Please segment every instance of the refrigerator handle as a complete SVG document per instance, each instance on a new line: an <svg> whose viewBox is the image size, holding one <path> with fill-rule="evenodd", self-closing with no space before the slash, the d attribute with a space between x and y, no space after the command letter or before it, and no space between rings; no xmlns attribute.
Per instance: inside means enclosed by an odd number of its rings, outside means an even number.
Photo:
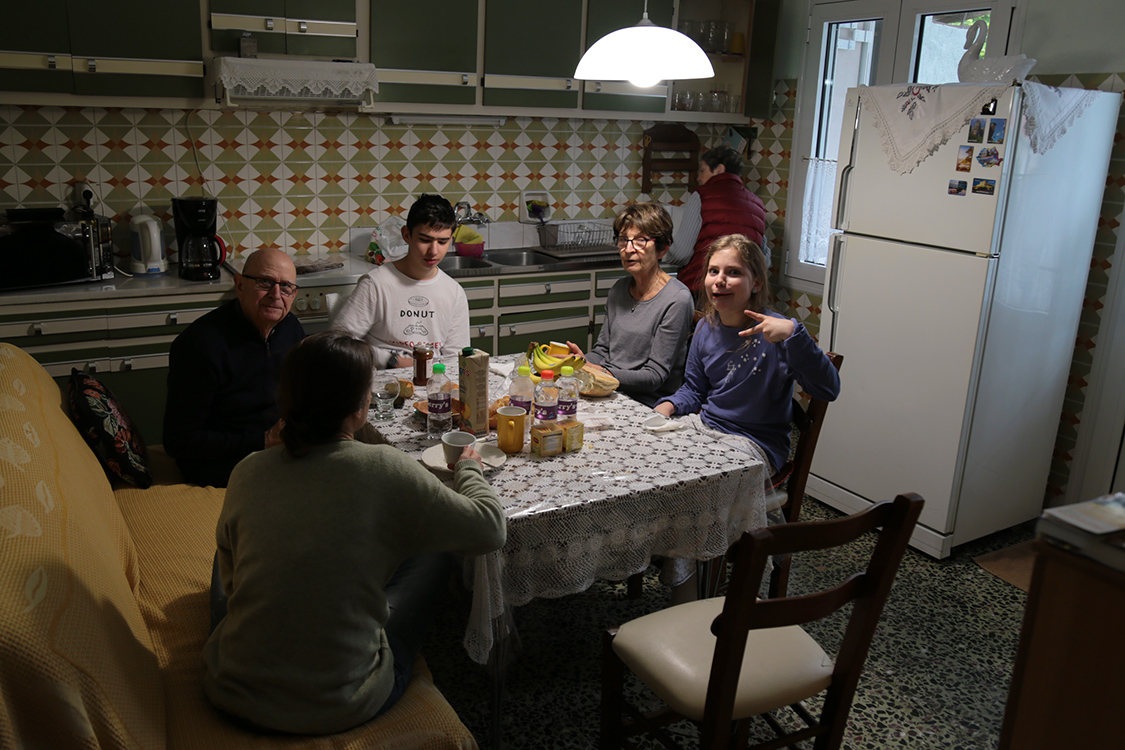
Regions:
<svg viewBox="0 0 1125 750"><path fill-rule="evenodd" d="M834 314L839 312L837 295L839 266L845 249L846 239L844 233L833 234L831 239L832 243L828 273L829 284L827 294L827 302L829 310Z"/></svg>
<svg viewBox="0 0 1125 750"><path fill-rule="evenodd" d="M854 168L859 128L860 115L862 107L862 98L857 98L856 110L849 147L848 162L843 168L840 178L839 189L837 197L836 212L833 226L842 230L846 230L846 208L848 188L850 183L850 174Z"/></svg>

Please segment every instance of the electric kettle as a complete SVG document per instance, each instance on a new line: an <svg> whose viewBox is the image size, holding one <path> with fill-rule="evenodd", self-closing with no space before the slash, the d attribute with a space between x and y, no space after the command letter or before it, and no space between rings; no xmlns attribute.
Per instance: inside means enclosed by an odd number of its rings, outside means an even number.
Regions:
<svg viewBox="0 0 1125 750"><path fill-rule="evenodd" d="M166 273L167 267L164 244L161 234L161 222L151 215L136 215L130 221L130 244L131 256L129 262L129 271L135 275L154 275Z"/></svg>

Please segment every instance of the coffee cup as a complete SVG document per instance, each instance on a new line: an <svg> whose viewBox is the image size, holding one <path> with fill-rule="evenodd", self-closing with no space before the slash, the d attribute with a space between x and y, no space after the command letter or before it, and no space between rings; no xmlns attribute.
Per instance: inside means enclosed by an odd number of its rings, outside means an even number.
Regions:
<svg viewBox="0 0 1125 750"><path fill-rule="evenodd" d="M456 464L465 448L475 446L477 439L473 434L458 430L446 432L442 436L442 441L443 455L447 464Z"/></svg>
<svg viewBox="0 0 1125 750"><path fill-rule="evenodd" d="M515 406L504 406L497 409L497 422L498 446L506 453L516 453L521 451L524 445L525 427L525 421L527 417L527 412L524 408Z"/></svg>

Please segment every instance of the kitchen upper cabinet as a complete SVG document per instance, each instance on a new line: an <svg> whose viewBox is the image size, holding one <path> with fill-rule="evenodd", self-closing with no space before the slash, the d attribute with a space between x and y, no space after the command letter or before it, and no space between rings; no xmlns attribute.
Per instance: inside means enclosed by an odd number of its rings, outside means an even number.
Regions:
<svg viewBox="0 0 1125 750"><path fill-rule="evenodd" d="M239 55L242 37L247 33L255 40L259 53L350 58L356 58L356 0L212 0L210 4L211 48L215 53Z"/></svg>
<svg viewBox="0 0 1125 750"><path fill-rule="evenodd" d="M523 0L487 0L484 41L484 77L483 103L487 106L520 107L545 107L574 110L578 105L578 82L572 77L582 52L582 22L583 0L558 0L542 5L530 4Z"/></svg>
<svg viewBox="0 0 1125 750"><path fill-rule="evenodd" d="M67 25L66 0L43 0L35 3L13 3L4 10L4 23L0 25L0 90L15 91L36 91L70 93L74 90L69 35Z"/></svg>
<svg viewBox="0 0 1125 750"><path fill-rule="evenodd" d="M39 2L14 3L7 9L0 34L0 88L7 90L106 95L202 97L204 85L198 0L117 0L113 3L90 3L83 0L43 0Z"/></svg>
<svg viewBox="0 0 1125 750"><path fill-rule="evenodd" d="M116 0L112 3L91 3L84 0L67 0L67 13L74 70L74 93L88 95L113 95L202 97L204 86L198 0Z"/></svg>
<svg viewBox="0 0 1125 750"><path fill-rule="evenodd" d="M585 81L582 109L665 113L667 99L667 85L663 82L650 88L642 89L627 82L614 81L610 82ZM587 49L604 36L619 29L634 25L641 20L645 7L645 0L589 0L584 49ZM659 26L673 27L674 8L672 0L650 0L647 4L649 19Z"/></svg>
<svg viewBox="0 0 1125 750"><path fill-rule="evenodd" d="M434 0L416 5L398 0L370 0L370 60L378 69L379 91L374 100L389 102L475 105L477 101L478 76L477 71L478 3L462 0Z"/></svg>

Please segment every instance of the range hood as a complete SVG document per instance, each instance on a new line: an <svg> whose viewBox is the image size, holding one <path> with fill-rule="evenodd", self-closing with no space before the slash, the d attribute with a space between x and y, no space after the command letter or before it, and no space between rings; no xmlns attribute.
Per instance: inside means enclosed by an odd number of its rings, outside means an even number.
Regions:
<svg viewBox="0 0 1125 750"><path fill-rule="evenodd" d="M368 63L226 57L215 57L215 80L217 100L227 107L254 106L329 108L347 107L368 110L373 109L374 94L379 90L375 65Z"/></svg>

